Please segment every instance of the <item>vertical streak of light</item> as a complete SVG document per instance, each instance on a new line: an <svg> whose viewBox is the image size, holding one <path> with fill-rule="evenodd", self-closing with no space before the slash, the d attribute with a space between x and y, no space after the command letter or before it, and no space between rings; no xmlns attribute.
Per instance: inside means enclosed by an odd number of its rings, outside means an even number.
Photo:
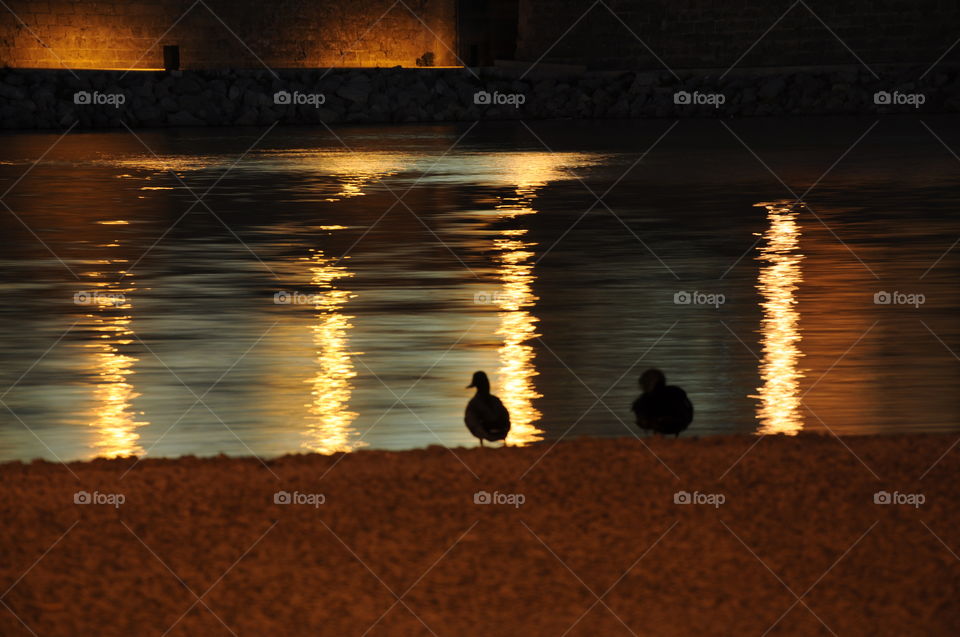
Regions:
<svg viewBox="0 0 960 637"><path fill-rule="evenodd" d="M500 383L499 393L504 404L511 414L511 430L506 440L507 444L521 446L541 440L543 431L535 425L541 416L533 401L543 396L535 390L534 378L538 373L534 365L534 349L528 342L539 335L536 331L537 318L530 311L538 300L531 289L535 278L533 262L535 243L522 240L528 229L521 228L503 231L494 241L498 254L498 270L501 286L495 301L499 309L500 326L496 332L503 340L498 352L500 363L497 375ZM535 214L532 204L537 188L545 184L545 176L535 174L543 172L535 161L525 162L526 170L520 170L520 182L516 185L514 197L507 198L496 208L501 219L511 219L522 215Z"/></svg>
<svg viewBox="0 0 960 637"><path fill-rule="evenodd" d="M316 292L313 299L316 322L312 327L318 371L310 381L312 400L308 407L309 419L306 438L301 446L313 452L328 454L351 451L366 444L357 439L357 433L351 426L358 414L349 410L349 403L352 393L351 379L357 375L351 357L359 353L349 352L348 332L352 328L351 317L342 313L343 306L355 295L337 285L338 281L354 276L346 267L334 265L335 259L326 256L318 249L305 259L310 265L311 282Z"/></svg>
<svg viewBox="0 0 960 637"><path fill-rule="evenodd" d="M800 227L797 222L798 209L790 203L762 203L756 205L766 207L769 227L763 235L764 242L756 259L763 263L756 286L762 296L763 317L761 322L762 354L759 373L764 384L759 388L757 413L760 424L758 433L795 435L804 428L801 413L800 380L803 376L797 365L802 354L798 346L801 340L796 292L802 280L801 262L804 256L799 252Z"/></svg>
<svg viewBox="0 0 960 637"><path fill-rule="evenodd" d="M93 419L89 424L97 433L92 446L95 450L95 456L111 458L144 454L144 450L139 442L138 428L149 423L138 420L132 408L132 400L140 396L128 378L135 373L133 366L140 359L121 353L121 348L129 345L133 342L131 294L134 290L131 273L127 273L125 289L106 283L97 284L92 294L88 294L87 301L95 306L95 312L86 316L92 323L92 330L97 339L86 346L93 351L93 370L97 380L93 393L94 398Z"/></svg>

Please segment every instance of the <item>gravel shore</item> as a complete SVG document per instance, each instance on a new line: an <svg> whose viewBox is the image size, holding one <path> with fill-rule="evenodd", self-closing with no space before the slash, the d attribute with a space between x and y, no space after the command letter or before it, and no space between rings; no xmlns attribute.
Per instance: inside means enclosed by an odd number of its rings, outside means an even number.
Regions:
<svg viewBox="0 0 960 637"><path fill-rule="evenodd" d="M955 435L844 437L804 435L795 438L742 436L669 439L576 440L525 448L362 451L345 456L289 456L264 462L254 458L117 459L64 465L44 462L0 464L0 635L689 635L954 635L960 623L960 517L957 504L960 449L951 449Z"/></svg>

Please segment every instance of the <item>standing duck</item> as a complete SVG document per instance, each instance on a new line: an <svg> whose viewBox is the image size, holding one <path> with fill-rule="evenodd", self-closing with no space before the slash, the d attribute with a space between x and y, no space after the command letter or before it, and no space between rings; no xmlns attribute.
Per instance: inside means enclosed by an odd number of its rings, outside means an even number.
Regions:
<svg viewBox="0 0 960 637"><path fill-rule="evenodd" d="M639 383L643 393L633 404L632 409L635 413L638 426L642 429L663 435L672 434L677 436L688 427L693 418L693 405L681 387L667 385L664 373L658 369L647 369L640 378Z"/></svg>
<svg viewBox="0 0 960 637"><path fill-rule="evenodd" d="M470 432L480 440L482 447L484 440L493 441L504 440L510 429L510 421L509 412L498 398L490 393L490 382L484 371L478 371L473 374L472 382L466 388L476 388L476 394L468 403L465 413L465 423Z"/></svg>

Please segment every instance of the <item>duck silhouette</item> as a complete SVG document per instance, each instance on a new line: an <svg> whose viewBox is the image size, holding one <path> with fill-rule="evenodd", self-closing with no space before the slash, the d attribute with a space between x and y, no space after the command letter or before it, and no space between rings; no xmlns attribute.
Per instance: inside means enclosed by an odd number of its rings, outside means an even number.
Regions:
<svg viewBox="0 0 960 637"><path fill-rule="evenodd" d="M635 400L632 406L638 426L642 429L665 435L671 434L677 436L688 427L692 421L694 413L693 406L683 389L679 387L667 385L664 373L658 369L648 369L641 376L639 382L643 392L641 396Z"/></svg>
<svg viewBox="0 0 960 637"><path fill-rule="evenodd" d="M470 432L479 439L481 447L485 440L492 441L504 440L509 432L510 428L510 421L509 412L498 398L490 393L490 382L485 372L478 371L473 374L472 382L466 388L476 388L476 393L467 406L465 413L465 423Z"/></svg>

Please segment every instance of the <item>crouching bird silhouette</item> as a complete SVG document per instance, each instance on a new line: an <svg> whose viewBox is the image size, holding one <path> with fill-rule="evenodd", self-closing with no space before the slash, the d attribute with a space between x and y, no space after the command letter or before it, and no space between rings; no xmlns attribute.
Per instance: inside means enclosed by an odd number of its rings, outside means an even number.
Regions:
<svg viewBox="0 0 960 637"><path fill-rule="evenodd" d="M481 447L485 441L497 441L505 439L510 430L510 421L509 412L498 398L490 393L490 382L485 372L478 371L473 374L472 382L466 388L476 388L476 393L467 406L465 413L465 423L470 432L479 439Z"/></svg>
<svg viewBox="0 0 960 637"><path fill-rule="evenodd" d="M643 393L633 402L632 409L636 416L637 425L644 430L649 430L662 435L672 434L676 437L689 426L693 419L693 405L681 387L667 385L664 373L658 369L647 369L640 378L639 383Z"/></svg>

